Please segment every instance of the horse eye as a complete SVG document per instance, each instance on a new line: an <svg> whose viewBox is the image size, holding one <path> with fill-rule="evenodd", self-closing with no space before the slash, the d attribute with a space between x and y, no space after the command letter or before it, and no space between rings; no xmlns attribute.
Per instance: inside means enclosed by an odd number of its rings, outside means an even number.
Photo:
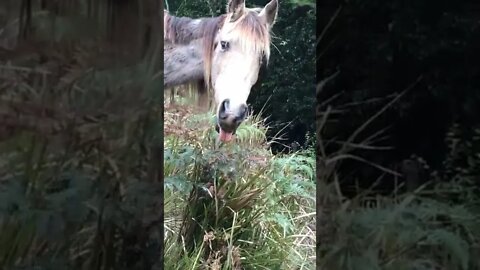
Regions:
<svg viewBox="0 0 480 270"><path fill-rule="evenodd" d="M229 47L229 42L225 41L221 41L220 43L221 45L221 49L223 50L227 50Z"/></svg>

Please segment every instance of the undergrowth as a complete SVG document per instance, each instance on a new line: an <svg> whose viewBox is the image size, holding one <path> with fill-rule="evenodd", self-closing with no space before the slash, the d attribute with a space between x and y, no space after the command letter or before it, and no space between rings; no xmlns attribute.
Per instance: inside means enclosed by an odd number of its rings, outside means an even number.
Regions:
<svg viewBox="0 0 480 270"><path fill-rule="evenodd" d="M313 150L275 156L269 151L265 136L266 126L259 116L252 116L239 127L234 143L221 144L217 142L212 113L201 113L189 111L190 105L166 104L165 116L166 136L164 140L165 152L164 158L165 180L165 269L314 269L315 254L314 243L315 212L314 208L315 196L315 156Z"/></svg>
<svg viewBox="0 0 480 270"><path fill-rule="evenodd" d="M318 216L317 249L317 269L368 270L376 269L395 270L457 270L480 269L480 261L478 256L480 249L480 202L478 194L478 136L467 138L459 132L458 125L454 125L445 138L450 151L443 171L433 171L417 189L401 193L402 186L396 186L392 194L382 195L375 191L375 186L381 181L392 181L399 176L397 172L385 168L362 157L362 153L370 151L384 151L390 149L382 145L383 131L376 131L370 136L358 136L365 133L371 123L405 94L408 89L396 97L356 130L352 134L347 140L341 141L337 138L327 139L323 135L333 115L333 109L325 104L317 104L318 123L317 143L317 212ZM358 189L354 197L346 198L341 191L342 177L350 172L342 168L342 163L347 159L355 160L359 166L373 166L380 171L381 175L369 189L364 190ZM328 145L340 145L334 150L326 150ZM320 92L327 79L318 87ZM473 134L479 134L477 129Z"/></svg>

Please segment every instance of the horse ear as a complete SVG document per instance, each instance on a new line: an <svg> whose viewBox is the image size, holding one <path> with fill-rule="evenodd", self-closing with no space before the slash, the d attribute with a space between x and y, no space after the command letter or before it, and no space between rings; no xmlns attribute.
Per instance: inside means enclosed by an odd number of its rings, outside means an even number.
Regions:
<svg viewBox="0 0 480 270"><path fill-rule="evenodd" d="M245 11L245 0L229 0L227 6L227 13L231 13L232 14L231 19L230 21L233 22L235 21L242 16Z"/></svg>
<svg viewBox="0 0 480 270"><path fill-rule="evenodd" d="M275 22L277 16L279 3L278 5L278 0L271 0L263 9L258 16L266 18L265 19L265 20L269 27L273 26L273 25Z"/></svg>

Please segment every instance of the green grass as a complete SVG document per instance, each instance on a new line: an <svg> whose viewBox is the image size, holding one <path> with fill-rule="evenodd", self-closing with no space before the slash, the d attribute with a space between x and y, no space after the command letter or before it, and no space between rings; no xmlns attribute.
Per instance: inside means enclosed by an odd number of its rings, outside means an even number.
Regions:
<svg viewBox="0 0 480 270"><path fill-rule="evenodd" d="M216 140L217 135L213 127L213 113L191 114L178 118L167 110L165 122L176 119L189 136L185 137L172 135L165 138L165 269L241 269L305 269L314 269L315 253L314 237L315 213L315 156L313 151L299 152L294 154L274 156L268 149L265 134L267 129L260 117L251 117L238 129L235 142L227 144L219 144Z"/></svg>

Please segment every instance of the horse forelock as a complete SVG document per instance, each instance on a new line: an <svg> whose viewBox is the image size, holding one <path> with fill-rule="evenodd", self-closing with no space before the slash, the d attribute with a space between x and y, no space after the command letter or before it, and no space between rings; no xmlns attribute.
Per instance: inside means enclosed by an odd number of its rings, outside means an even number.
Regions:
<svg viewBox="0 0 480 270"><path fill-rule="evenodd" d="M222 15L204 25L203 33L204 33L203 43L204 55L204 79L205 85L207 89L211 89L211 70L213 53L215 49L215 40L219 30L226 19L226 15Z"/></svg>
<svg viewBox="0 0 480 270"><path fill-rule="evenodd" d="M238 20L233 27L232 32L236 33L234 36L238 42L242 45L244 51L249 51L254 53L261 57L265 56L266 60L268 61L270 54L270 33L267 24L263 22L256 11L252 10L248 10L245 15Z"/></svg>

